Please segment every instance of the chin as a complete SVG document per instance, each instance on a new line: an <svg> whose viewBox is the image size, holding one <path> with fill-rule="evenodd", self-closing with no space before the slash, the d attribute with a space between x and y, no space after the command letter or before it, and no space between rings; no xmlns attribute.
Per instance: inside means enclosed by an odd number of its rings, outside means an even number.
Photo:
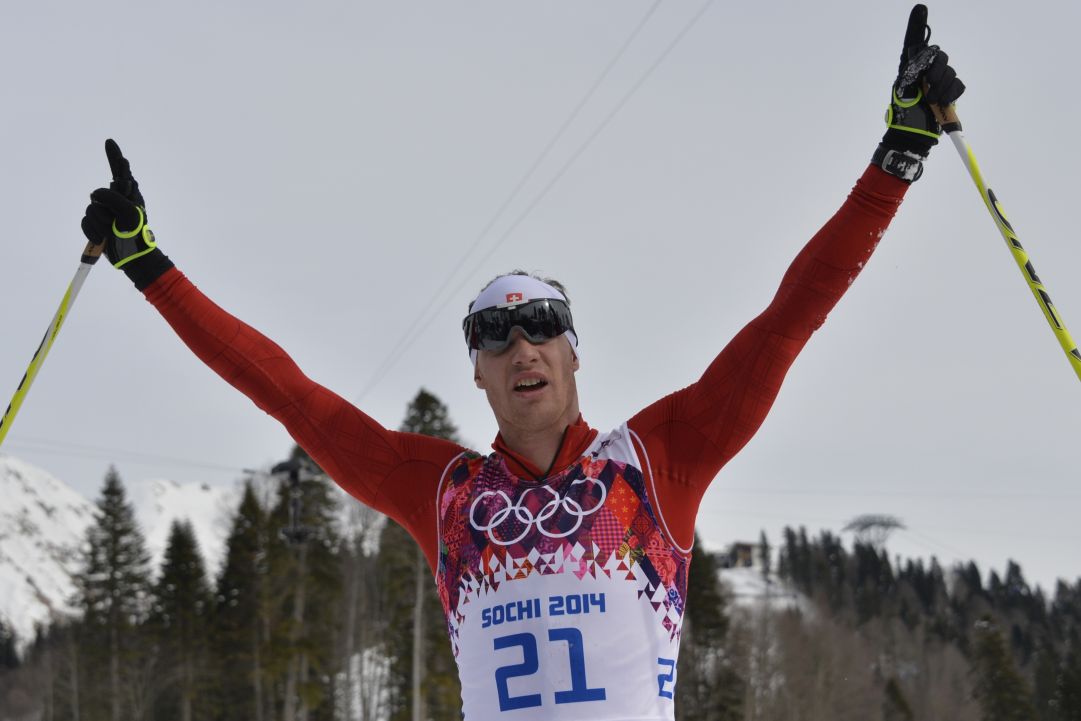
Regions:
<svg viewBox="0 0 1081 721"><path fill-rule="evenodd" d="M514 425L524 430L541 430L546 429L557 423L562 414L562 410L554 407L547 402L526 407L516 407L508 409L506 416Z"/></svg>

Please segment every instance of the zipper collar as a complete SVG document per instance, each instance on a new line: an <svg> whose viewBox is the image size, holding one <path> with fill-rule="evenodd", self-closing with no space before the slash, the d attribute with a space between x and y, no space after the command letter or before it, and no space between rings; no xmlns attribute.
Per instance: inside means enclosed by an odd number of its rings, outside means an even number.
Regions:
<svg viewBox="0 0 1081 721"><path fill-rule="evenodd" d="M569 425L564 431L557 453L547 470L539 468L507 446L501 434L497 435L491 447L505 459L508 469L518 477L540 482L551 476L554 472L558 472L570 466L579 459L597 436L598 431L589 427L580 414L575 422Z"/></svg>

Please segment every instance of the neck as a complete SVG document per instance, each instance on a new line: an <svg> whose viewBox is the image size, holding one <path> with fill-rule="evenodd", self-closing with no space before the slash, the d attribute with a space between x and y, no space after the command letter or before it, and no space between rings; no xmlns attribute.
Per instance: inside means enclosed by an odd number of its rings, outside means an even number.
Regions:
<svg viewBox="0 0 1081 721"><path fill-rule="evenodd" d="M543 472L549 470L558 455L568 427L573 420L562 423L557 427L548 428L543 431L527 430L512 427L500 428L500 434L506 447L536 468Z"/></svg>

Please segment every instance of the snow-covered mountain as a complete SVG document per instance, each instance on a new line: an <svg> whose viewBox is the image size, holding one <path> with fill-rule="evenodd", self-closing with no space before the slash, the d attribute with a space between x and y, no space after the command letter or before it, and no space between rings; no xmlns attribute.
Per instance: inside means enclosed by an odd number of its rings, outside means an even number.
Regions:
<svg viewBox="0 0 1081 721"><path fill-rule="evenodd" d="M10 456L0 454L0 619L13 628L23 644L33 638L35 624L47 624L52 617L71 611L67 603L75 590L70 576L78 567L78 550L87 528L94 520L96 505L45 471ZM160 565L173 519L190 520L196 535L210 575L216 574L221 562L231 514L239 501L239 489L177 483L167 480L130 481L125 479L126 491L135 508L137 520L145 536L155 572Z"/></svg>
<svg viewBox="0 0 1081 721"><path fill-rule="evenodd" d="M208 576L215 577L221 565L232 516L239 504L241 488L237 487L214 487L204 484L179 484L171 480L156 479L125 484L129 500L135 507L137 520L143 533L156 570L160 566L173 520L186 520L190 522L197 538Z"/></svg>
<svg viewBox="0 0 1081 721"><path fill-rule="evenodd" d="M9 456L0 456L0 618L13 628L21 641L25 642L33 637L35 623L48 623L51 617L69 610L66 602L74 590L69 574L77 568L77 551L86 529L93 521L94 505L69 487L41 470Z"/></svg>

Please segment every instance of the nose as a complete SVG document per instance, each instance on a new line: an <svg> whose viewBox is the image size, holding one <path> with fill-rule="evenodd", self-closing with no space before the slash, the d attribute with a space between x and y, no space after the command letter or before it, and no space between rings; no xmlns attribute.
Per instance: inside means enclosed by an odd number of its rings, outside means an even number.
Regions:
<svg viewBox="0 0 1081 721"><path fill-rule="evenodd" d="M516 327L512 329L509 344L509 352L511 362L516 365L522 365L530 363L539 358L539 353L536 346L532 344L520 328Z"/></svg>

